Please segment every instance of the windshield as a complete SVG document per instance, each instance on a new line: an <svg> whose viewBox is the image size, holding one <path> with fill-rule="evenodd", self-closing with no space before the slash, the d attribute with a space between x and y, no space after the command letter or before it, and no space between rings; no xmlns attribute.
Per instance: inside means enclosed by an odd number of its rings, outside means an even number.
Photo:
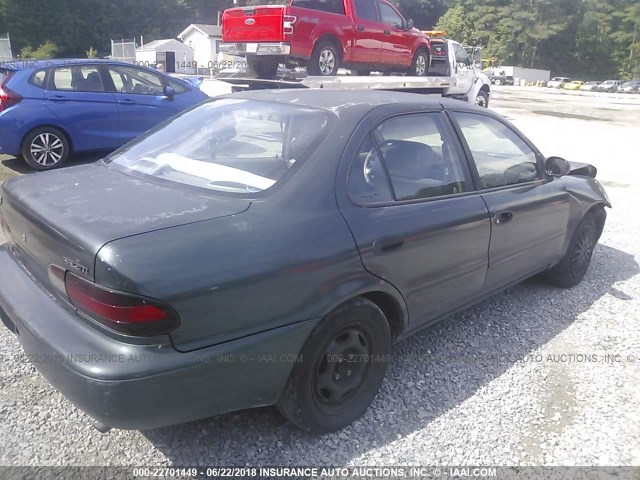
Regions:
<svg viewBox="0 0 640 480"><path fill-rule="evenodd" d="M326 135L331 116L327 112L285 104L239 99L226 99L206 103L182 115L111 155L107 161L132 171L179 183L221 192L240 194L256 194L270 189L308 158Z"/></svg>

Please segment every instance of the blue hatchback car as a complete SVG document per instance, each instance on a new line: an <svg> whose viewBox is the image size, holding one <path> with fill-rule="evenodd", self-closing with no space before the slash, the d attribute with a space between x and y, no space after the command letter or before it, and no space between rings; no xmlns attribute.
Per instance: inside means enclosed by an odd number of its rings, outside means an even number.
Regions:
<svg viewBox="0 0 640 480"><path fill-rule="evenodd" d="M71 153L113 150L135 138L163 121L209 97L192 84L150 69L119 62L88 59L66 60L20 61L0 64L0 154L22 156L28 165L37 170L48 170L61 166Z"/></svg>

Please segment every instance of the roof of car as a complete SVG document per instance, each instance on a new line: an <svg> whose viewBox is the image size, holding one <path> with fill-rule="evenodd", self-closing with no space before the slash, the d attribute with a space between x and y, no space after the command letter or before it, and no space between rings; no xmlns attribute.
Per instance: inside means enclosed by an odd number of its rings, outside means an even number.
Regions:
<svg viewBox="0 0 640 480"><path fill-rule="evenodd" d="M296 88L297 89L259 90L241 92L228 95L228 97L296 104L307 107L328 109L339 115L347 111L362 115L376 107L391 104L401 104L414 105L418 104L422 107L439 109L466 106L471 106L456 100L446 99L438 95L433 95L375 90L339 90Z"/></svg>
<svg viewBox="0 0 640 480"><path fill-rule="evenodd" d="M131 64L107 59L94 59L82 58L72 59L57 59L41 60L19 59L3 63L1 67L12 70L36 69L69 65L77 65L103 63L110 64L114 64L131 66Z"/></svg>

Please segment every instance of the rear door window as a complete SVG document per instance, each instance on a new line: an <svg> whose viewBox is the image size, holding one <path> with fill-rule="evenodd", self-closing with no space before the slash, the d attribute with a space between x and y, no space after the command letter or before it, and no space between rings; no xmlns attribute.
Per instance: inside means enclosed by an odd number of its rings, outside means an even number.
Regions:
<svg viewBox="0 0 640 480"><path fill-rule="evenodd" d="M292 6L301 8L305 8L324 12L345 15L344 0L293 0Z"/></svg>
<svg viewBox="0 0 640 480"><path fill-rule="evenodd" d="M52 69L51 89L59 91L80 92L105 92L105 90L100 73L96 66L67 66Z"/></svg>
<svg viewBox="0 0 640 480"><path fill-rule="evenodd" d="M441 113L425 113L398 116L390 119L381 124L376 131L383 160L389 174L396 200L405 201L462 193L472 189L463 159L458 150L456 142L443 125Z"/></svg>
<svg viewBox="0 0 640 480"><path fill-rule="evenodd" d="M361 19L378 22L379 18L376 2L376 0L355 0L356 15Z"/></svg>

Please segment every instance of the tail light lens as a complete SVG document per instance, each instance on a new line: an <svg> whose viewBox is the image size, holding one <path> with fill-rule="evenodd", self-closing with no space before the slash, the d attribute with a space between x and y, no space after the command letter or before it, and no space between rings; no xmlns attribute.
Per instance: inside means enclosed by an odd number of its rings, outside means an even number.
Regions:
<svg viewBox="0 0 640 480"><path fill-rule="evenodd" d="M65 278L65 286L67 295L72 303L80 312L114 331L133 336L154 336L168 333L179 326L179 318L176 312L169 306L151 298L110 290L81 278L67 271Z"/></svg>
<svg viewBox="0 0 640 480"><path fill-rule="evenodd" d="M11 77L9 75L5 80L0 87L0 112L1 112L18 103L22 100L22 97L5 86L6 81Z"/></svg>
<svg viewBox="0 0 640 480"><path fill-rule="evenodd" d="M297 21L297 17L292 15L285 15L283 18L283 28L284 34L293 34L294 32L294 25Z"/></svg>

